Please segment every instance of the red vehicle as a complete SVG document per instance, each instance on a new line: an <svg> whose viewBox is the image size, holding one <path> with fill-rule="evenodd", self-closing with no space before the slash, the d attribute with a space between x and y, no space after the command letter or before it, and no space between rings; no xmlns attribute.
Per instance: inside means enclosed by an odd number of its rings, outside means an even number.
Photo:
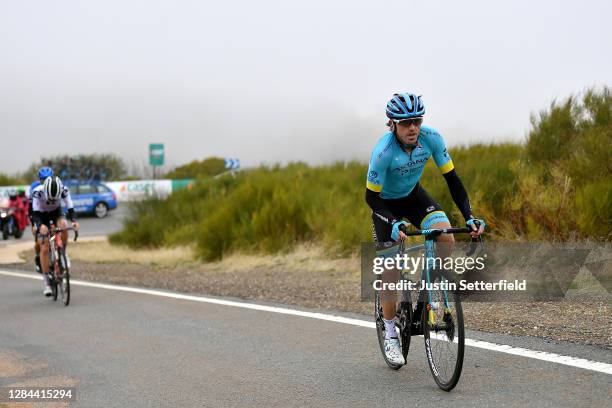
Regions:
<svg viewBox="0 0 612 408"><path fill-rule="evenodd" d="M29 222L28 213L28 200L23 191L20 191L19 194L11 194L9 197L8 205L7 209L0 211L0 221L2 232L2 236L5 240L12 235L18 239L22 237L23 233Z"/></svg>

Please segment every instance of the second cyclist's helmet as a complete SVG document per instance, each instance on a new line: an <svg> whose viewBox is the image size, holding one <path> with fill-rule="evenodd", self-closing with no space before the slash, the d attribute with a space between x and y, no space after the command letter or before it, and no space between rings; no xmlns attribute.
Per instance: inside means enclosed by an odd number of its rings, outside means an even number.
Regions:
<svg viewBox="0 0 612 408"><path fill-rule="evenodd" d="M55 176L56 177L49 177L45 179L44 184L44 190L47 200L57 200L61 198L63 187L63 183L59 177Z"/></svg>
<svg viewBox="0 0 612 408"><path fill-rule="evenodd" d="M400 93L398 94L394 94L387 104L386 111L387 117L392 120L401 120L419 117L422 117L425 113L425 108L421 96L409 93Z"/></svg>
<svg viewBox="0 0 612 408"><path fill-rule="evenodd" d="M52 177L54 173L52 169L49 167L41 167L38 172L39 179L42 180L46 179L48 177Z"/></svg>

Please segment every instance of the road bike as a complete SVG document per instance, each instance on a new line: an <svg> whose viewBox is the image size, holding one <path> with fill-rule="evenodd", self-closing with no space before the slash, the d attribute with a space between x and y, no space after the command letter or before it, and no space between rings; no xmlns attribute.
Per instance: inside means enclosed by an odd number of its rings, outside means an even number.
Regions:
<svg viewBox="0 0 612 408"><path fill-rule="evenodd" d="M420 276L420 281L413 282L413 289L402 289L394 320L403 355L406 362L412 336L423 335L428 364L435 381L439 388L446 391L452 390L458 382L462 371L465 342L464 322L461 301L458 291L448 284L453 281L449 271L434 267L432 260L436 257L436 238L442 234L459 234L473 232L470 228L433 229L408 231L403 224L401 230L408 236L425 236L425 244L406 247L403 240L399 244L397 254L401 257L405 254L424 252L424 263ZM385 330L381 302L381 290L375 290L375 313L377 334L382 354L388 366L397 370L403 367L389 361L384 353ZM402 269L400 273L401 282L411 282L409 273ZM476 242L482 242L482 238L474 239L466 256L474 253ZM413 308L413 296L417 307Z"/></svg>
<svg viewBox="0 0 612 408"><path fill-rule="evenodd" d="M74 241L78 240L78 231L71 227L63 229L55 226L52 222L48 234L36 234L44 239L48 239L50 244L49 247L49 277L53 300L56 302L59 296L65 306L68 306L70 302L70 264L66 255L66 250L61 237L61 231L74 231Z"/></svg>

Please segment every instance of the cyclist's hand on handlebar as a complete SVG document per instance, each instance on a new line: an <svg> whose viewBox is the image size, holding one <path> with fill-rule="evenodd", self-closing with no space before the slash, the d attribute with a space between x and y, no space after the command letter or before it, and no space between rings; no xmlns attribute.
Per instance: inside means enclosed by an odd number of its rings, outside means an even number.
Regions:
<svg viewBox="0 0 612 408"><path fill-rule="evenodd" d="M467 227L472 229L472 230L471 234L472 238L476 238L483 233L486 225L484 220L482 219L472 218L466 221L466 225Z"/></svg>
<svg viewBox="0 0 612 408"><path fill-rule="evenodd" d="M406 227L410 224L405 221L398 221L393 224L391 237L394 241L398 241L403 240L408 237L400 230L400 226L404 225Z"/></svg>

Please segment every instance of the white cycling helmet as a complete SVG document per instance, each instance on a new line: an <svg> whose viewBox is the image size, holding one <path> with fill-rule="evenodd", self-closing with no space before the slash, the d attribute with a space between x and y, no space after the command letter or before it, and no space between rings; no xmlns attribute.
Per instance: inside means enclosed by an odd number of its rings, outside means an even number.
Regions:
<svg viewBox="0 0 612 408"><path fill-rule="evenodd" d="M47 200L60 200L63 188L63 184L60 178L56 176L51 177L47 177L44 182L44 190Z"/></svg>

